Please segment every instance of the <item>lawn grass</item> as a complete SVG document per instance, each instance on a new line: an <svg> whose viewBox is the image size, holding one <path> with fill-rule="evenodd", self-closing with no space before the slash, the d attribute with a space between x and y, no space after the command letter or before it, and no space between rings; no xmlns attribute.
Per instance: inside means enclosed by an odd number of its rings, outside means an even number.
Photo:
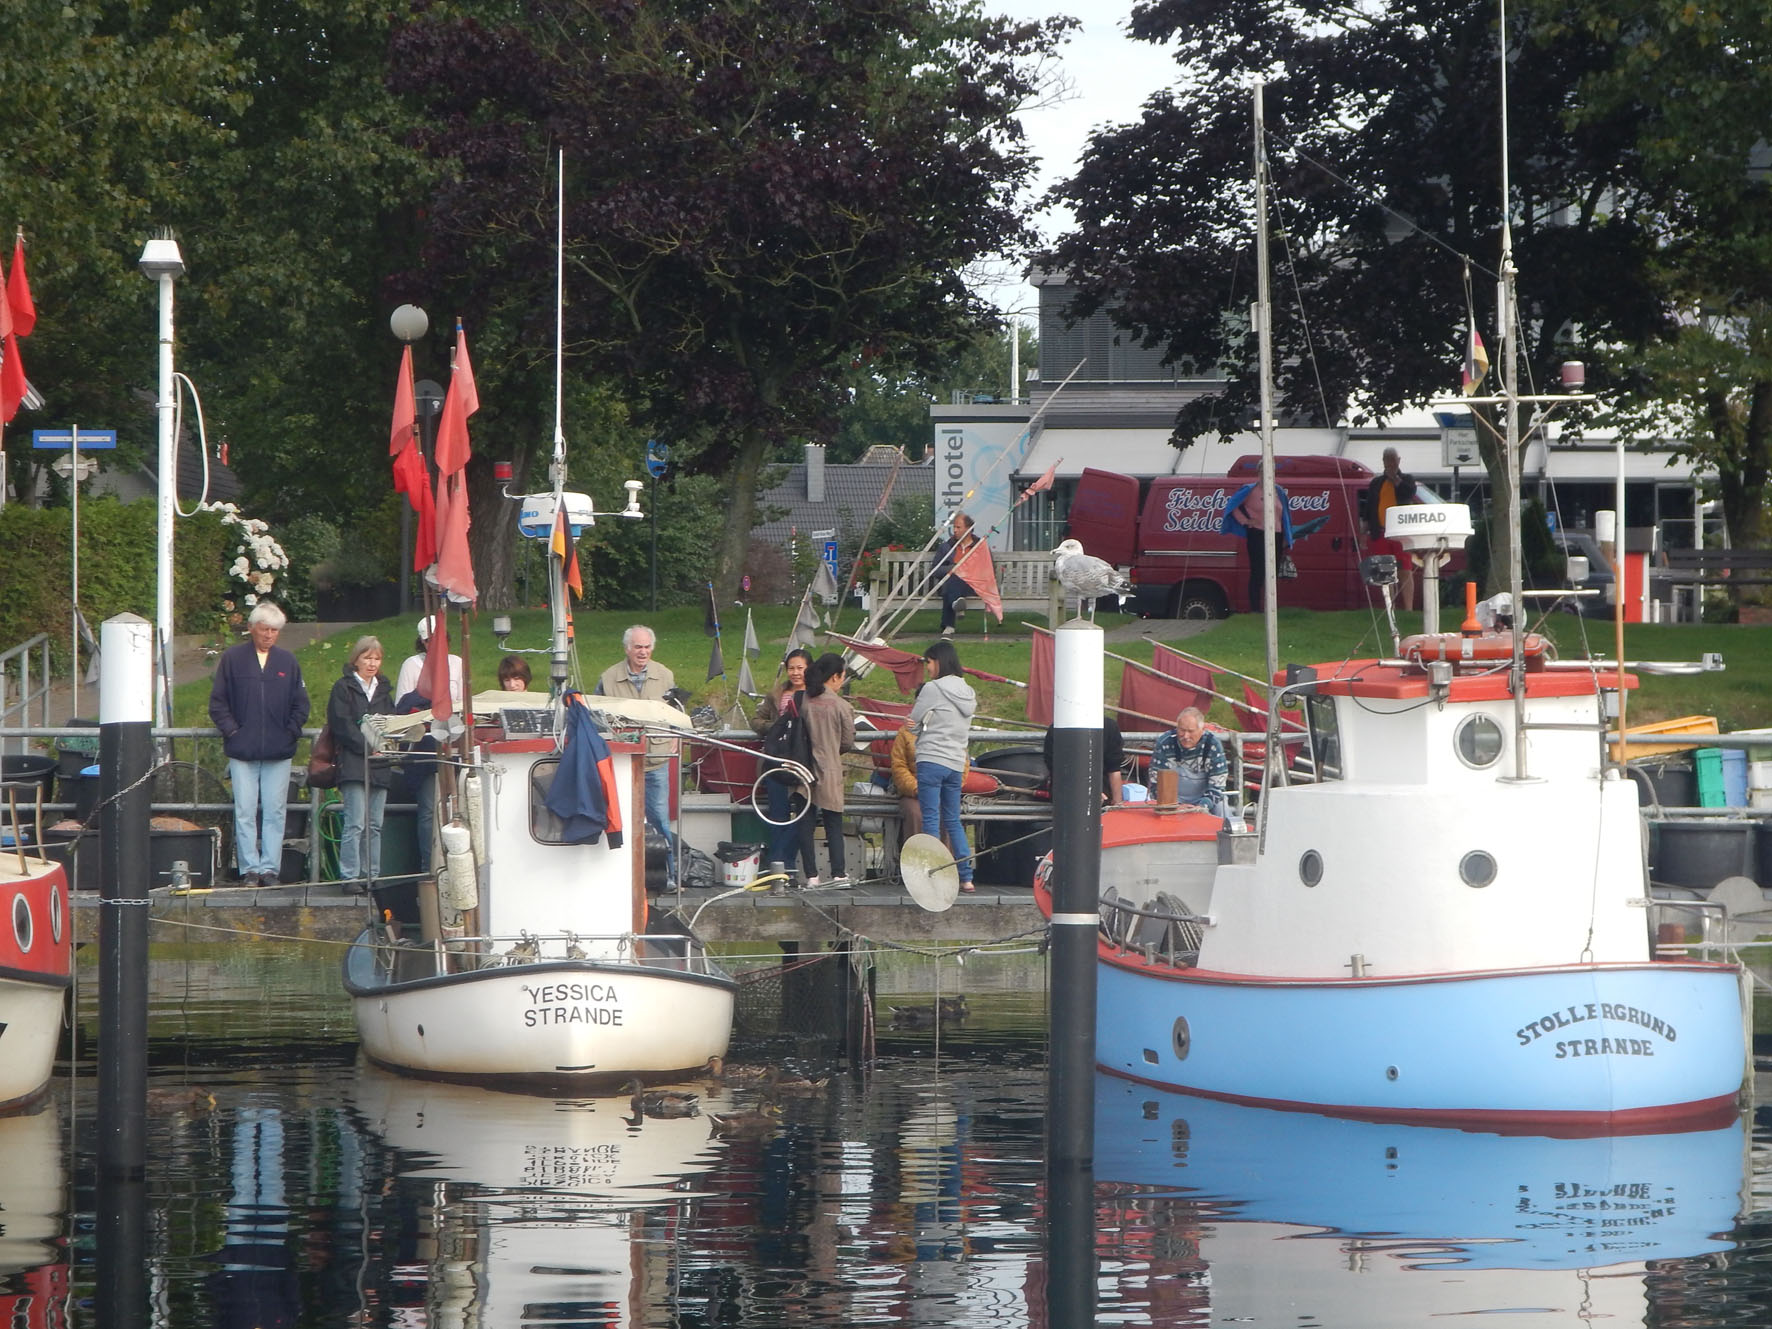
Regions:
<svg viewBox="0 0 1772 1329"><path fill-rule="evenodd" d="M1686 677L1642 677L1628 707L1631 722L1646 722L1691 714L1715 715L1724 730L1772 727L1772 627L1705 625L1629 625L1626 630L1626 656L1634 660L1696 661L1703 652L1721 652L1727 671ZM620 633L631 623L644 621L657 632L659 658L694 695L693 705L709 703L724 711L735 698L745 618L738 610L721 623L725 678L705 680L712 640L703 633L703 610L689 605L651 613L583 612L576 615L576 636L586 687L594 687L597 674L621 658ZM1280 662L1312 663L1390 654L1388 627L1365 611L1327 612L1285 610L1278 619ZM298 652L318 725L327 695L353 639L366 631L382 639L390 676L412 648L414 615L372 622L315 642ZM1264 670L1265 629L1257 616L1236 615L1174 644L1222 668L1258 678ZM978 636L976 611L961 623L968 631L956 643L966 666L1020 680L1027 679L1031 648L1028 628L1017 620L992 626L988 639ZM752 610L762 655L751 666L759 687L767 688L795 618L795 607L763 606ZM1610 657L1612 637L1609 623L1558 615L1546 628L1567 660L1587 649ZM1025 715L1025 693L1010 685L973 680L980 699L980 724L1004 728ZM496 687L496 662L503 654L491 632L491 615L483 612L471 619L470 666L476 690ZM207 724L208 680L195 680L176 689L175 724ZM1149 664L1153 653L1149 641L1108 641L1106 695L1116 698L1123 666L1115 654ZM512 647L543 647L549 630L544 611L513 612ZM919 652L938 637L938 612L921 611L895 637L895 645ZM857 695L902 699L892 674L878 668L852 684ZM851 608L838 621L838 631L854 632L861 616ZM1103 629L1138 623L1130 616L1101 614ZM1228 725L1234 720L1222 701L1209 718ZM529 656L536 677L546 678L546 656ZM1241 690L1233 678L1219 690L1235 693ZM1454 615L1445 611L1442 625L1453 627Z"/></svg>

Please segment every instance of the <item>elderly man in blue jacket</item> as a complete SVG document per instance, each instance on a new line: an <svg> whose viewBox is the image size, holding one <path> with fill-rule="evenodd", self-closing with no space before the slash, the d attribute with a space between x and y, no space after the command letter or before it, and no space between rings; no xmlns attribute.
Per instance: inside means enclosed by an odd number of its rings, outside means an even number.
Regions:
<svg viewBox="0 0 1772 1329"><path fill-rule="evenodd" d="M223 651L213 681L208 713L222 735L234 797L236 857L239 881L248 886L272 886L279 882L291 761L309 714L310 702L295 655L275 644L286 619L280 608L263 602L248 615L249 641Z"/></svg>

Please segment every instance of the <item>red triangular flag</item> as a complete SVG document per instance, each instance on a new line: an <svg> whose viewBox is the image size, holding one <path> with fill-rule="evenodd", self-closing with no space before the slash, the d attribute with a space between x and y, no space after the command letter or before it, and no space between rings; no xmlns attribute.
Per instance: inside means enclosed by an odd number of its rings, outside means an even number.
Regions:
<svg viewBox="0 0 1772 1329"><path fill-rule="evenodd" d="M426 648L426 658L415 687L418 692L429 699L434 718L446 720L453 714L447 632L447 612L439 611L430 617L431 629Z"/></svg>
<svg viewBox="0 0 1772 1329"><path fill-rule="evenodd" d="M415 444L406 448L395 460L393 467L395 491L408 495L416 515L413 561L413 570L421 571L436 561L437 551L435 504L421 450Z"/></svg>
<svg viewBox="0 0 1772 1329"><path fill-rule="evenodd" d="M437 493L437 532L438 546L435 574L437 584L457 599L471 603L478 599L468 542L470 519L465 477L456 474L439 477Z"/></svg>
<svg viewBox="0 0 1772 1329"><path fill-rule="evenodd" d="M413 383L412 354L410 344L404 347L397 385L390 437L389 456L397 459L406 447L417 442L417 425Z"/></svg>
<svg viewBox="0 0 1772 1329"><path fill-rule="evenodd" d="M438 425L434 460L441 476L453 476L465 466L471 454L467 423L468 418L478 410L479 403L464 330L458 320L451 380Z"/></svg>
<svg viewBox="0 0 1772 1329"><path fill-rule="evenodd" d="M9 423L14 418L27 390L27 383L18 346L17 336L8 331L0 344L0 353L5 357L0 364L0 423ZM6 301L0 300L0 305L4 305Z"/></svg>
<svg viewBox="0 0 1772 1329"><path fill-rule="evenodd" d="M11 268L6 285L7 303L11 314L13 335L27 338L35 328L36 313L26 271L23 236L20 230L15 240L15 249Z"/></svg>

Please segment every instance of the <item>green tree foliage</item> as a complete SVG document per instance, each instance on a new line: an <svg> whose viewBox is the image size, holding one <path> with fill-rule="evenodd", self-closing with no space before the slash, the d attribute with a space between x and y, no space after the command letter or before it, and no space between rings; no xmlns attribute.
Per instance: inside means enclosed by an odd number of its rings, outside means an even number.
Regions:
<svg viewBox="0 0 1772 1329"><path fill-rule="evenodd" d="M1683 0L1534 0L1530 10L1553 40L1572 30L1605 44L1613 59L1587 75L1569 120L1580 127L1605 117L1634 116L1640 125L1632 146L1664 225L1652 269L1656 290L1677 315L1657 341L1625 348L1613 360L1629 398L1617 421L1625 427L1683 440L1691 456L1714 467L1731 540L1741 545L1762 544L1768 535L1763 509L1772 465L1772 147L1772 10L1758 0L1727 0L1699 5Z"/></svg>
<svg viewBox="0 0 1772 1329"><path fill-rule="evenodd" d="M553 307L554 149L567 154L568 345L576 363L617 377L641 424L669 441L688 469L725 478L727 503L716 559L722 600L730 600L746 551L761 467L777 444L828 434L845 376L859 361L887 381L927 373L994 316L964 286L965 264L1029 242L1019 195L1032 170L1014 114L1037 90L1041 61L1069 21L1018 25L940 0L666 0L529 0L502 22L475 22L439 5L396 35L393 66L400 88L423 100L430 127L419 140L447 175L426 206L425 275L512 331L545 317Z"/></svg>
<svg viewBox="0 0 1772 1329"><path fill-rule="evenodd" d="M1180 361L1227 375L1224 393L1190 403L1178 416L1175 441L1244 428L1257 403L1256 339L1246 317L1255 289L1250 86L1263 74L1273 189L1274 318L1279 398L1283 412L1306 423L1385 414L1458 389L1467 306L1463 256L1471 259L1471 301L1487 345L1496 347L1494 284L1500 216L1498 37L1491 0L1401 0L1378 7L1300 0L1271 5L1225 5L1213 0L1154 0L1134 12L1135 36L1174 43L1182 77L1148 103L1140 123L1097 133L1076 176L1058 192L1078 220L1051 257L1085 292L1085 309L1114 306L1125 326ZM1607 66L1606 45L1579 34L1527 44L1518 28L1509 32L1513 195L1509 202L1521 296L1523 384L1553 382L1555 364L1593 344L1640 338L1664 317L1646 278L1655 244L1642 193L1627 167L1636 124L1629 108L1569 128L1562 117L1584 75ZM1482 431L1492 479L1502 461L1490 435Z"/></svg>
<svg viewBox="0 0 1772 1329"><path fill-rule="evenodd" d="M935 374L888 378L862 363L854 365L844 384L847 398L838 408L836 430L829 445L831 462L857 462L868 447L880 444L900 449L912 462L920 459L932 436L929 406L948 404L957 392L969 399L982 396L1006 401L1011 395L1010 376L1012 364L1008 326L976 333ZM1031 330L1017 323L1021 351L1020 364L1023 375L1038 364L1038 342Z"/></svg>

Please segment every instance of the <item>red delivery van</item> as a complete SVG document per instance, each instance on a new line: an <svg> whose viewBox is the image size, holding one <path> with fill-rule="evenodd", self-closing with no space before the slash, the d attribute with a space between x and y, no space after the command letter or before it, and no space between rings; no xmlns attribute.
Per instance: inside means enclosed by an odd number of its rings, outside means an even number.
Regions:
<svg viewBox="0 0 1772 1329"><path fill-rule="evenodd" d="M1260 482L1260 456L1242 456L1224 477L1159 477L1147 480L1093 469L1083 471L1070 511L1068 532L1088 553L1129 570L1136 611L1151 616L1209 618L1249 610L1247 547L1243 536L1219 533L1228 502L1246 485ZM1290 553L1298 575L1278 582L1280 606L1330 610L1365 607L1369 593L1360 576L1360 560L1367 541L1361 517L1363 500L1375 473L1360 462L1331 456L1276 456L1275 482L1287 495L1294 540Z"/></svg>

